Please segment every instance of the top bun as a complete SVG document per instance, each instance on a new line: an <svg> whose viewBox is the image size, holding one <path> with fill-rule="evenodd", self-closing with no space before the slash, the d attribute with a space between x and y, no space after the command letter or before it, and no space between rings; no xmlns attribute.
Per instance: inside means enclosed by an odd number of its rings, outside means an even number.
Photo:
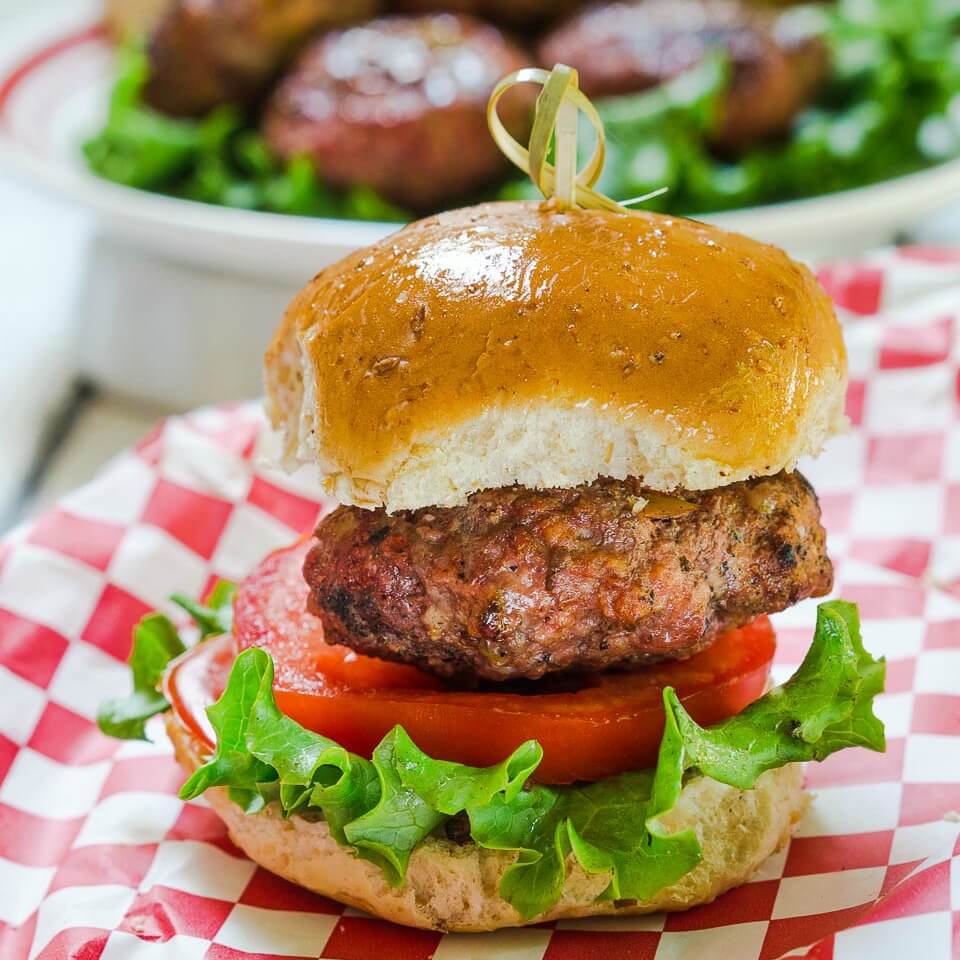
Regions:
<svg viewBox="0 0 960 960"><path fill-rule="evenodd" d="M390 511L462 504L476 490L519 484L536 488L576 486L602 476L638 476L653 490L706 489L793 467L800 456L817 453L828 436L842 425L847 360L833 307L811 273L777 248L690 220L651 214L629 215L593 210L557 211L546 205L495 202L424 219L322 271L292 303L265 356L269 416L284 431L287 457L318 464L326 490L342 503Z"/></svg>

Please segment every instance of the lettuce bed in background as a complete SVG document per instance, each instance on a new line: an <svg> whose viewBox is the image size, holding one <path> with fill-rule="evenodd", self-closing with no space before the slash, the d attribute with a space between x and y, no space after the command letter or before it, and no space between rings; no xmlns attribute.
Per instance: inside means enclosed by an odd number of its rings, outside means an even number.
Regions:
<svg viewBox="0 0 960 960"><path fill-rule="evenodd" d="M719 158L707 147L705 133L713 119L713 107L730 78L725 62L711 59L665 86L643 93L598 101L608 137L608 161L598 190L623 200L667 185L670 192L648 203L648 208L677 213L709 212L813 196L885 180L960 156L960 2L955 0L838 0L836 4L796 8L786 14L826 37L834 68L815 105L798 115L786 140L750 150L737 158ZM107 125L83 147L90 167L102 177L132 187L236 208L363 220L405 221L412 216L365 187L337 191L317 178L308 159L301 157L284 164L272 153L249 118L233 107L221 107L199 121L172 120L144 106L140 95L147 77L147 57L135 49L122 50ZM539 197L529 180L512 179L489 193L506 199ZM484 198L463 197L464 203Z"/></svg>
<svg viewBox="0 0 960 960"><path fill-rule="evenodd" d="M308 159L298 156L285 164L277 158L241 111L229 105L218 108L199 121L170 118L144 105L141 96L148 77L148 60L143 50L130 44L119 51L116 81L111 95L107 122L103 130L83 145L89 168L104 178L123 185L222 206L279 213L363 220L404 222L411 217L365 186L343 191L335 190L318 180Z"/></svg>
<svg viewBox="0 0 960 960"><path fill-rule="evenodd" d="M273 694L274 667L270 656L257 646L246 649L236 658L221 698L206 711L217 736L216 752L185 783L180 796L190 800L212 787L226 787L232 800L253 816L272 804L285 816L324 817L335 840L381 868L391 883L402 884L412 852L430 835L440 835L451 816L466 816L472 841L482 847L518 854L501 879L500 894L527 920L542 914L560 898L571 853L586 871L610 878L603 898L647 900L694 869L703 857L695 831L668 832L658 820L673 808L690 777L705 776L739 789L751 789L761 774L793 762L818 761L845 747L885 748L883 725L872 712L873 698L884 689L884 664L863 649L856 606L840 600L820 604L812 646L795 674L740 713L708 728L698 726L669 687L664 690L665 727L655 769L628 772L592 783L548 786L529 782L544 754L537 741L526 741L500 763L484 769L432 758L421 751L400 726L387 733L370 759L350 753L329 738L305 729L278 709ZM130 660L135 680L132 697L104 704L97 721L105 732L125 738L144 737L143 720L169 706L156 691L164 663L185 649L167 618L154 614L137 626ZM218 587L207 606L192 605L202 639L230 628L230 587Z"/></svg>

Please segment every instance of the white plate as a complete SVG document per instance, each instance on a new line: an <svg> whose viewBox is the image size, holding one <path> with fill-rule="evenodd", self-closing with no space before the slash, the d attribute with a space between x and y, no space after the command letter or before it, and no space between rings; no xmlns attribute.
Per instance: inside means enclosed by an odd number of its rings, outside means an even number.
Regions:
<svg viewBox="0 0 960 960"><path fill-rule="evenodd" d="M289 216L235 210L164 197L104 182L86 170L79 146L101 123L112 75L111 52L103 30L96 27L96 6L85 0L55 0L21 20L15 31L4 25L5 62L0 69L0 165L93 210L105 230L146 250L192 264L280 281L302 282L321 266L394 230L396 225ZM701 217L706 220L780 245L807 259L822 259L885 243L917 220L960 197L960 160L865 188L810 199Z"/></svg>

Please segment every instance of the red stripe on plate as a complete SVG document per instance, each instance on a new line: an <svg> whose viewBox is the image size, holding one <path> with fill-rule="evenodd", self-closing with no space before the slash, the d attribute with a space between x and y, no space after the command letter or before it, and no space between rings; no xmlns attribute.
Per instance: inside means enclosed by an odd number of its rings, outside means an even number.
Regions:
<svg viewBox="0 0 960 960"><path fill-rule="evenodd" d="M106 22L100 22L61 38L33 54L14 68L0 83L0 115L5 110L10 99L20 84L32 73L50 61L79 46L104 39L110 34Z"/></svg>

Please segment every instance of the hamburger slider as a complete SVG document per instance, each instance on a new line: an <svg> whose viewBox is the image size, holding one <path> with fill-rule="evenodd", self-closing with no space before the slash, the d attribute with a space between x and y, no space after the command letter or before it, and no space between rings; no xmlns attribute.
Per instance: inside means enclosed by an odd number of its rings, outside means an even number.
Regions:
<svg viewBox="0 0 960 960"><path fill-rule="evenodd" d="M486 204L424 219L322 271L291 304L266 354L267 406L289 461L313 464L333 502L312 534L266 558L238 589L221 583L204 605L180 599L206 639L187 651L166 617L147 618L134 636L134 698L104 705L100 725L117 736L143 736L145 718L160 711L187 777L183 797L205 795L238 846L260 865L302 886L399 923L445 930L478 931L568 917L685 909L743 883L784 843L805 808L802 766L846 747L884 748L883 729L870 707L883 685L883 665L863 649L855 606L839 601L821 603L809 654L790 681L770 689L774 636L767 615L831 591L832 573L815 492L794 467L844 425L846 363L841 332L829 301L808 270L773 247L693 221L638 212L595 200L589 174L575 181L576 202ZM531 145L530 166L560 179L560 138L555 169ZM552 102L584 107L574 88Z"/></svg>

